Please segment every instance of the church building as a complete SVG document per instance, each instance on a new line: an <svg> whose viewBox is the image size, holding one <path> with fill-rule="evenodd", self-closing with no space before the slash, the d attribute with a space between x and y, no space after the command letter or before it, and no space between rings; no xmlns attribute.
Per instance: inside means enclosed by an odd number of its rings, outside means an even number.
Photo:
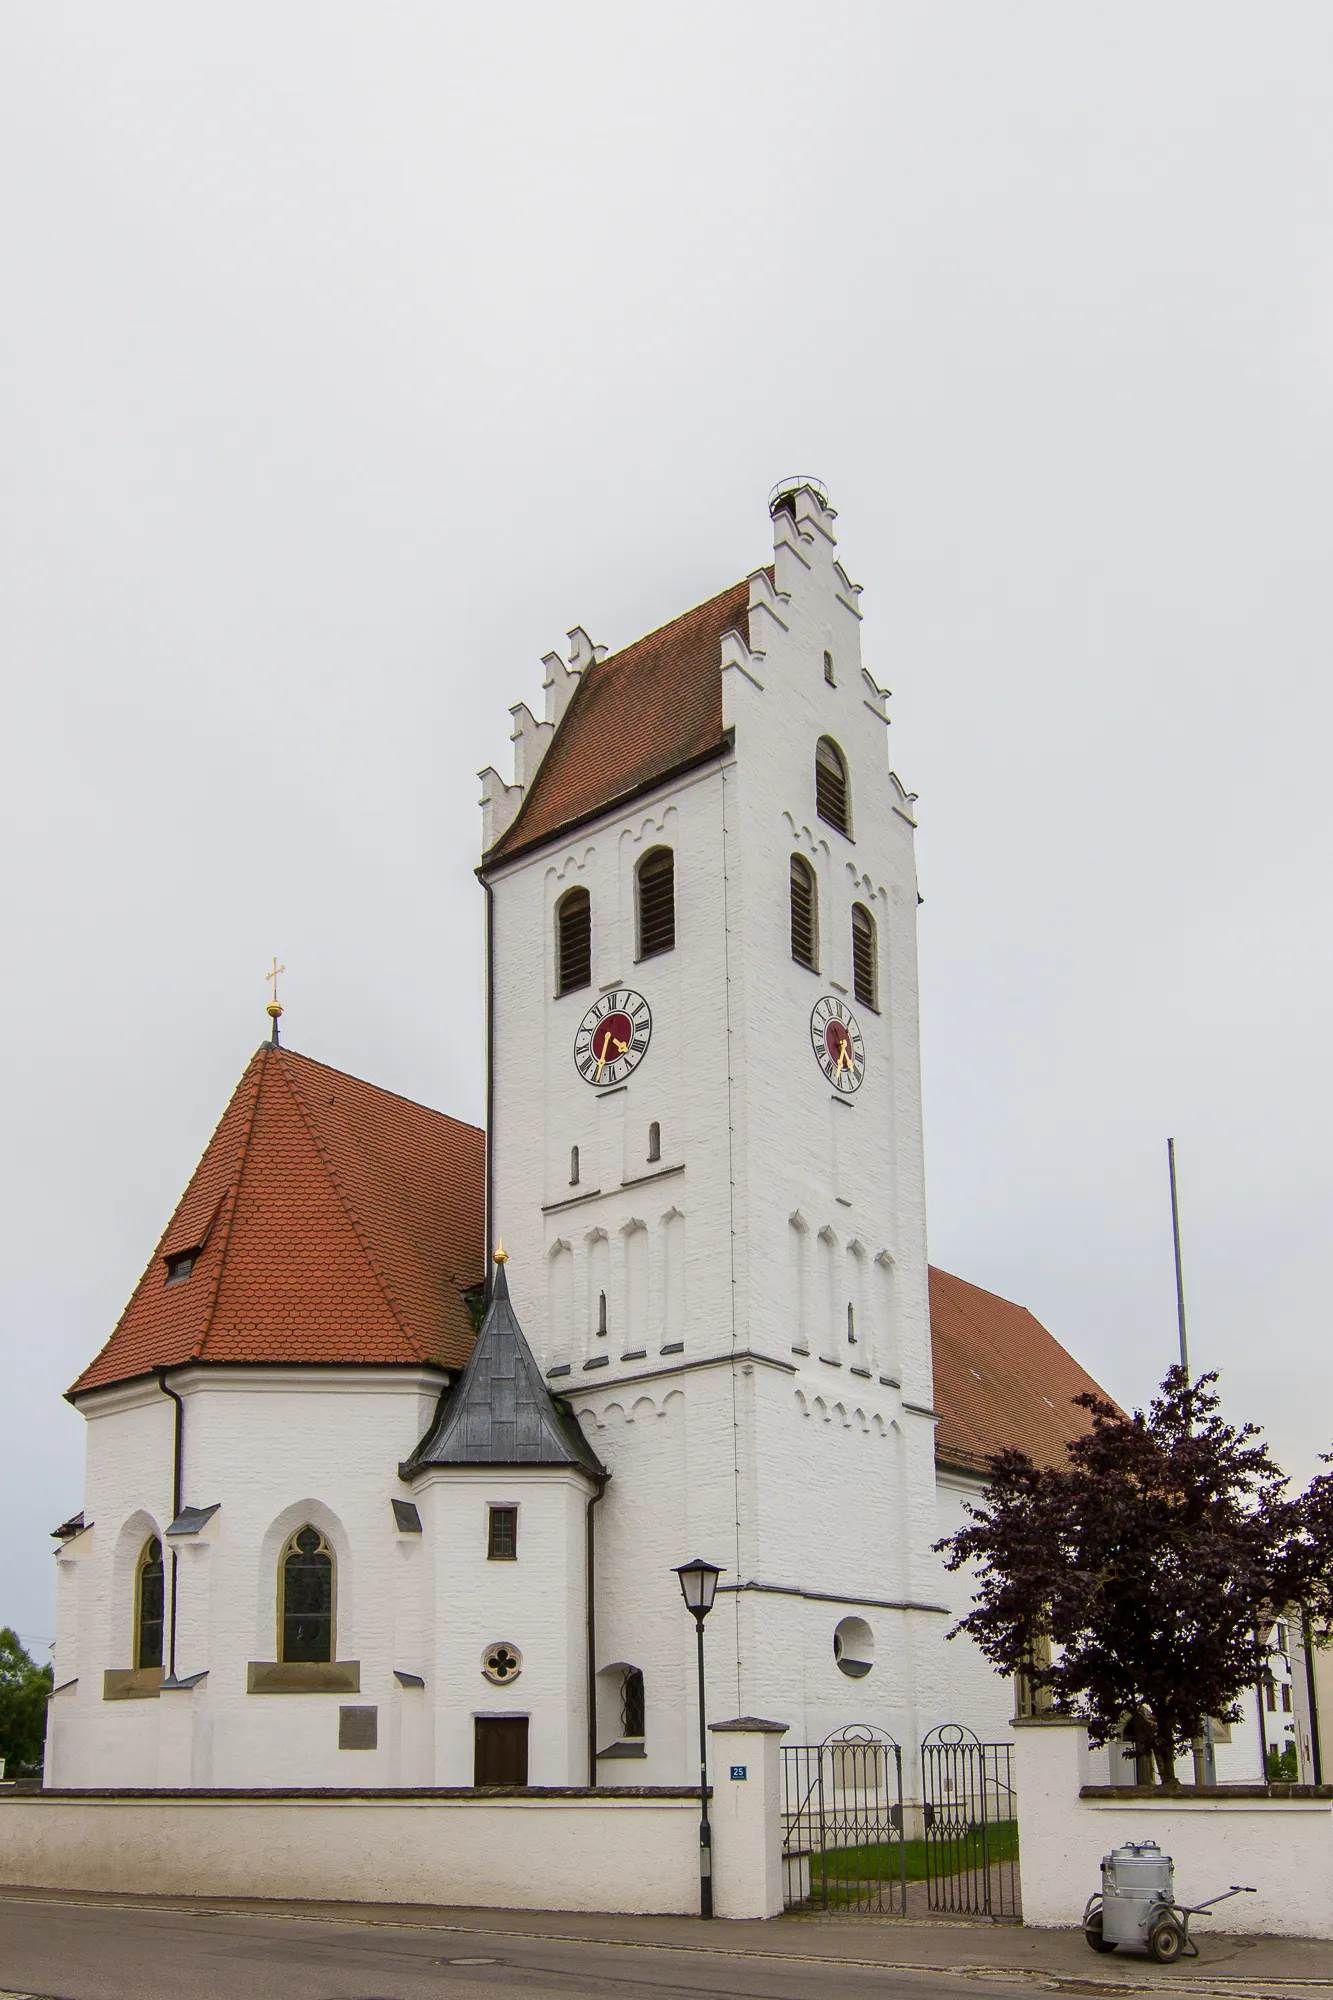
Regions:
<svg viewBox="0 0 1333 2000"><path fill-rule="evenodd" d="M803 479L774 493L770 562L616 655L574 630L568 657L546 656L544 714L514 707L514 777L482 773L488 1089L485 1133L280 1045L278 1023L252 1058L116 1329L68 1394L88 1422L84 1510L59 1531L57 1630L45 1782L60 1786L678 1786L698 1772L694 1632L673 1571L698 1555L722 1570L707 1632L708 1714L778 1719L796 1744L868 1722L910 1747L943 1721L1004 1737L1015 1693L952 1628L969 1595L932 1549L982 1490L988 1454L1011 1444L1052 1460L1085 1423L1070 1398L1098 1386L1028 1312L928 1265L919 1066L914 797L889 767L887 693L861 661L862 594L841 563L826 494Z"/></svg>

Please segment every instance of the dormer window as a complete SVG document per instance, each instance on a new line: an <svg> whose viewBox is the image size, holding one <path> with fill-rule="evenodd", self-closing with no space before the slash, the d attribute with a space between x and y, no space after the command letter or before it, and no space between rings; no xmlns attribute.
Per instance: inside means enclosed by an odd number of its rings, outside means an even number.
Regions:
<svg viewBox="0 0 1333 2000"><path fill-rule="evenodd" d="M169 1286L183 1283L189 1279L199 1252L194 1250L169 1255L166 1259L166 1271L165 1284Z"/></svg>

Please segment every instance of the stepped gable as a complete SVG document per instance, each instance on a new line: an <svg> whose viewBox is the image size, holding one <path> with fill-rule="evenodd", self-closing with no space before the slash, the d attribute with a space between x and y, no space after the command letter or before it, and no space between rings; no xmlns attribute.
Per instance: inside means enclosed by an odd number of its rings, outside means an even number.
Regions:
<svg viewBox="0 0 1333 2000"><path fill-rule="evenodd" d="M577 1466L600 1482L608 1477L573 1416L555 1401L539 1370L512 1307L503 1261L497 1263L490 1305L464 1373L445 1398L432 1429L400 1471L404 1478L432 1466L483 1464L508 1467L524 1465Z"/></svg>
<svg viewBox="0 0 1333 2000"><path fill-rule="evenodd" d="M472 1322L462 1294L483 1280L483 1132L292 1051L266 1043L254 1055L110 1341L68 1392L70 1396L189 1362L460 1366L473 1346ZM167 1259L196 1252L188 1279L168 1285Z"/></svg>
<svg viewBox="0 0 1333 2000"><path fill-rule="evenodd" d="M487 860L497 860L542 841L569 824L583 819L722 746L721 639L733 627L748 639L749 582L745 579L612 656L586 667L515 818L490 851Z"/></svg>
<svg viewBox="0 0 1333 2000"><path fill-rule="evenodd" d="M1021 1449L1039 1464L1063 1464L1066 1444L1091 1427L1089 1413L1073 1407L1071 1398L1086 1391L1113 1401L1027 1309L933 1267L929 1273L935 1409L942 1415L936 1434L936 1460L968 1470L983 1471L990 1456L1012 1446Z"/></svg>

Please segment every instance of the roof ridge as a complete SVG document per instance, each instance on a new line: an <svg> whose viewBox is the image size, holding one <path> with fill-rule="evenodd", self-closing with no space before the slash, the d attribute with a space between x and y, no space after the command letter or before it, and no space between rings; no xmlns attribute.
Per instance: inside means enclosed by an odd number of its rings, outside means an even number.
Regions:
<svg viewBox="0 0 1333 2000"><path fill-rule="evenodd" d="M191 1352L191 1359L200 1360L216 1313L239 1196L239 1192L252 1136L262 1087L264 1052L264 1044L251 1060L247 1073L253 1068L255 1080L250 1104L237 1156L235 1170L214 1214L214 1225L223 1202L229 1202L211 1293L206 1305L200 1330Z"/></svg>
<svg viewBox="0 0 1333 2000"><path fill-rule="evenodd" d="M321 1137L312 1113L294 1079L280 1060L278 1068L336 1194L339 1203L351 1226L374 1279L407 1343L421 1361L431 1358L423 1350L424 1344L411 1329L374 1252L365 1229L346 1192Z"/></svg>
<svg viewBox="0 0 1333 2000"><path fill-rule="evenodd" d="M317 1066L331 1074L359 1084L381 1096L390 1097L465 1130L484 1131L483 1127L471 1124L420 1100L372 1082L368 1079L286 1045L279 1045L277 1051L280 1059L291 1058L301 1063ZM273 1044L266 1042L261 1045L259 1054L272 1048Z"/></svg>
<svg viewBox="0 0 1333 2000"><path fill-rule="evenodd" d="M710 593L683 611L665 620L657 627L650 629L606 656L605 660L593 665L604 665L630 651L636 646L660 635L675 625L747 583L756 572L750 571L717 590ZM585 675L592 671L591 667L585 670Z"/></svg>
<svg viewBox="0 0 1333 2000"><path fill-rule="evenodd" d="M930 1265L929 1269L941 1277L961 1285L986 1297L995 1299L1014 1310L1022 1311L1032 1318L1036 1317L1026 1305L967 1280L938 1266Z"/></svg>

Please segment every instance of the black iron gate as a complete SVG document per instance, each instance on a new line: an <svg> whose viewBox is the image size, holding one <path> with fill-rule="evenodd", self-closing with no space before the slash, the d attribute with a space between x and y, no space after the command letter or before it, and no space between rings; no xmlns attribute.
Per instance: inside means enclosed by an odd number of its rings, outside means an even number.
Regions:
<svg viewBox="0 0 1333 2000"><path fill-rule="evenodd" d="M787 1906L906 1914L906 1885L901 1748L887 1733L869 1725L850 1725L833 1733L819 1745L784 1747L784 1899Z"/></svg>
<svg viewBox="0 0 1333 2000"><path fill-rule="evenodd" d="M935 1911L1000 1919L1019 1916L1018 1827L1010 1744L983 1743L962 1725L946 1724L931 1731L922 1744L923 1827L928 1908Z"/></svg>

